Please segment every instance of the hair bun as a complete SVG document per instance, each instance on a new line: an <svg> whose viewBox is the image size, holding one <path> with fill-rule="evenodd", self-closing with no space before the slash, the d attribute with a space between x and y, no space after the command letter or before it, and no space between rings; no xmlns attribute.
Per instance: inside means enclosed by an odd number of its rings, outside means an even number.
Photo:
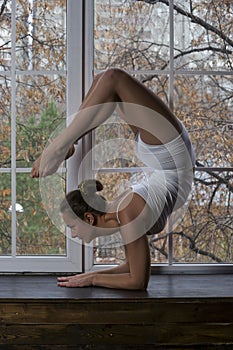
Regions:
<svg viewBox="0 0 233 350"><path fill-rule="evenodd" d="M83 194L88 195L93 195L95 193L103 190L103 186L101 182L97 180L92 179L88 180L85 180L79 184L78 188Z"/></svg>

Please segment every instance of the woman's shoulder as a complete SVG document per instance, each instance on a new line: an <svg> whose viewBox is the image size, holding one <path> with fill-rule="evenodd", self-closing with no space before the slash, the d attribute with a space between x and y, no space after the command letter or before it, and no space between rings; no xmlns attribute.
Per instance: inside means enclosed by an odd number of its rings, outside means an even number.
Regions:
<svg viewBox="0 0 233 350"><path fill-rule="evenodd" d="M137 218L142 213L144 208L145 208L146 203L144 199L136 193L135 193L131 190L126 192L125 195L119 202L117 208L117 214L118 222L121 224L129 222Z"/></svg>

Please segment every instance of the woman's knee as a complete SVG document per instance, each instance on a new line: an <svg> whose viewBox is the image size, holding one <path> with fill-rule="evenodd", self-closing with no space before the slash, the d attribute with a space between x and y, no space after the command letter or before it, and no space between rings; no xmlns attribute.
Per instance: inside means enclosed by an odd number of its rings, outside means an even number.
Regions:
<svg viewBox="0 0 233 350"><path fill-rule="evenodd" d="M127 74L124 70L117 68L111 68L107 69L104 73L104 77L109 81L114 83L115 84Z"/></svg>
<svg viewBox="0 0 233 350"><path fill-rule="evenodd" d="M96 84L103 75L104 75L105 71L104 71L100 73L98 73L98 74L94 76L93 82L96 82Z"/></svg>

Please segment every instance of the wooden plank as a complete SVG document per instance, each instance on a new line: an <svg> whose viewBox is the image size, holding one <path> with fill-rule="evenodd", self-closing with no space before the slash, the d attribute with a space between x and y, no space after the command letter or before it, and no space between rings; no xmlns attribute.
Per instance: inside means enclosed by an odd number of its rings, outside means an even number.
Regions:
<svg viewBox="0 0 233 350"><path fill-rule="evenodd" d="M232 344L228 345L224 344L225 345L199 345L183 346L177 345L171 346L149 345L111 345L111 350L232 350ZM99 345L73 345L75 346L69 345L28 345L12 345L0 346L0 350L109 350L109 345L103 345L97 344Z"/></svg>
<svg viewBox="0 0 233 350"><path fill-rule="evenodd" d="M4 301L25 299L29 300L33 299L37 300L41 299L48 300L63 300L91 300L96 299L121 300L119 299L135 300L167 298L218 298L233 297L232 278L232 274L218 274L216 275L155 275L151 276L147 291L134 291L118 290L103 288L63 288L57 287L57 281L56 276L0 276L0 299Z"/></svg>
<svg viewBox="0 0 233 350"><path fill-rule="evenodd" d="M55 323L84 324L105 324L109 323L114 324L128 323L132 324L145 323L178 323L183 322L202 323L206 322L211 323L229 323L233 322L233 299L185 300L176 300L178 299L141 301L130 302L128 301L89 301L83 302L73 301L47 302L49 301L29 302L0 303L0 316L1 324L38 323L51 324Z"/></svg>
<svg viewBox="0 0 233 350"><path fill-rule="evenodd" d="M163 345L185 345L232 344L233 347L233 324L188 324L171 324L133 325L96 325L73 325L66 324L52 325L16 325L0 326L0 344L9 344L14 345L18 344L41 345L83 345L87 344L118 345L127 344L144 345L150 345L154 344Z"/></svg>
<svg viewBox="0 0 233 350"><path fill-rule="evenodd" d="M202 284L197 276L153 276L148 292L139 292L110 290L102 288L67 289L57 288L55 283L55 278L42 277L6 278L0 291L0 343L0 350L56 350L70 349L81 350L87 349L102 350L109 349L113 350L132 349L145 350L164 349L177 350L212 349L220 350L233 349L233 302L232 275L218 277L201 276Z"/></svg>

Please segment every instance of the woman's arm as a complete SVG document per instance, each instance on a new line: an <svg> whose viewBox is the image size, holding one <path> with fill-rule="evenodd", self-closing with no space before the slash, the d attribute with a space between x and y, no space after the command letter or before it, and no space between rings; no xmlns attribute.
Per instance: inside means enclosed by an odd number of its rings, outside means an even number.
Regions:
<svg viewBox="0 0 233 350"><path fill-rule="evenodd" d="M58 286L65 287L81 287L80 283L81 284L87 283L89 285L93 285L92 281L95 275L100 274L121 274L128 273L129 271L129 266L128 262L125 262L115 267L103 270L96 271L92 271L80 274L62 277L58 277Z"/></svg>
<svg viewBox="0 0 233 350"><path fill-rule="evenodd" d="M135 241L130 243L125 246L129 267L129 272L125 273L107 274L101 273L101 272L93 276L92 284L95 286L100 286L110 288L122 289L137 290L145 290L148 284L150 275L150 253L147 239L146 235L144 235Z"/></svg>
<svg viewBox="0 0 233 350"><path fill-rule="evenodd" d="M117 274L128 273L129 271L129 265L128 261L125 262L115 267L103 270L95 271L93 272L96 274Z"/></svg>
<svg viewBox="0 0 233 350"><path fill-rule="evenodd" d="M150 273L150 254L146 235L145 235L135 241L126 245L126 253L129 261L111 269L104 270L85 273L72 276L62 277L58 277L58 286L63 287L76 287L97 286L109 288L133 290L145 290L148 284Z"/></svg>
<svg viewBox="0 0 233 350"><path fill-rule="evenodd" d="M140 235L138 228L139 226L142 230L144 225L143 222L142 210L145 206L144 200L138 195L134 194L130 204L124 209L119 212L119 219L121 223L121 233L125 246L126 263L118 266L112 269L101 271L82 274L74 276L59 278L58 281L59 281L58 285L62 287L74 287L97 286L120 289L137 290L145 290L147 287L150 275L150 252L147 237L144 230Z"/></svg>

